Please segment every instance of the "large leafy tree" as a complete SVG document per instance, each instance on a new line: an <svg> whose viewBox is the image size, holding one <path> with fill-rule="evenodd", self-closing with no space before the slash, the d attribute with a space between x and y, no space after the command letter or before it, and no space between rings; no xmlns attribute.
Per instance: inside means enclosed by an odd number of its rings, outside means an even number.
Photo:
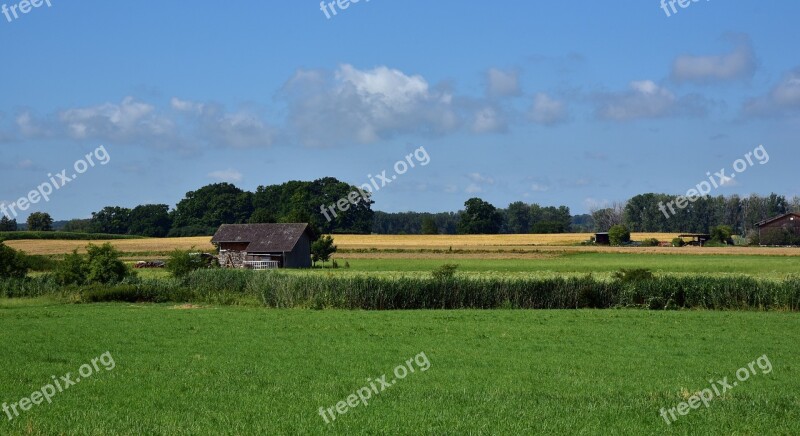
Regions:
<svg viewBox="0 0 800 436"><path fill-rule="evenodd" d="M522 234L529 233L531 229L531 206L521 201L517 201L510 204L508 207L506 215L507 217L507 224L508 232L514 234Z"/></svg>
<svg viewBox="0 0 800 436"><path fill-rule="evenodd" d="M52 231L53 220L49 214L42 212L35 212L28 216L27 223L27 227L29 231Z"/></svg>
<svg viewBox="0 0 800 436"><path fill-rule="evenodd" d="M179 202L172 214L173 228L192 227L204 228L211 232L222 224L237 224L246 223L252 214L253 210L253 194L242 190L230 183L218 183L205 186L195 191L188 192L185 198Z"/></svg>
<svg viewBox="0 0 800 436"><path fill-rule="evenodd" d="M93 233L122 234L127 234L131 225L131 209L115 206L114 207L108 206L97 212L92 213L91 223L90 228Z"/></svg>
<svg viewBox="0 0 800 436"><path fill-rule="evenodd" d="M337 248L334 244L333 238L329 235L325 235L312 243L311 248L312 261L315 263L322 260L323 264L329 260L331 255L337 251Z"/></svg>
<svg viewBox="0 0 800 436"><path fill-rule="evenodd" d="M128 230L129 234L152 237L164 237L169 233L171 225L171 220L169 216L169 206L165 204L152 204L150 205L141 205L134 208L130 213L130 226Z"/></svg>
<svg viewBox="0 0 800 436"><path fill-rule="evenodd" d="M498 234L502 225L502 216L495 206L479 198L475 197L470 199L465 202L465 209L458 226L458 230L460 234Z"/></svg>

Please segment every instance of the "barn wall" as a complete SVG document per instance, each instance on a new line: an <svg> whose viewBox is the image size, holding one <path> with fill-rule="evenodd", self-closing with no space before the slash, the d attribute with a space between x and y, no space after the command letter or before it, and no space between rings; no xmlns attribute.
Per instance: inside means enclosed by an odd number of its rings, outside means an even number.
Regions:
<svg viewBox="0 0 800 436"><path fill-rule="evenodd" d="M303 233L292 251L287 253L285 260L284 267L289 268L310 268L311 266L310 248L311 244L310 239L307 233Z"/></svg>
<svg viewBox="0 0 800 436"><path fill-rule="evenodd" d="M246 256L246 252L242 251L232 250L222 250L221 248L219 256L219 262L222 267L230 268L232 263L233 268L244 268L244 261Z"/></svg>

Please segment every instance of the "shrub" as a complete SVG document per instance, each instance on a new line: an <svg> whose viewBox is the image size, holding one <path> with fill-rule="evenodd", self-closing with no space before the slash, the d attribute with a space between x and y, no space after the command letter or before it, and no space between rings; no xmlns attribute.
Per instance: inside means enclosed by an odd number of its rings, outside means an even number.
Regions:
<svg viewBox="0 0 800 436"><path fill-rule="evenodd" d="M438 281L449 280L453 278L458 267L458 264L444 264L434 270L431 274L434 279Z"/></svg>
<svg viewBox="0 0 800 436"><path fill-rule="evenodd" d="M614 225L609 230L609 236L610 244L617 246L630 242L630 232L626 226L622 225Z"/></svg>
<svg viewBox="0 0 800 436"><path fill-rule="evenodd" d="M192 253L193 249L187 250L182 250L176 249L169 254L165 267L174 277L184 277L193 271L205 267L205 264L202 257Z"/></svg>
<svg viewBox="0 0 800 436"><path fill-rule="evenodd" d="M71 254L67 255L61 262L59 262L54 272L54 278L57 283L61 285L81 285L85 283L88 275L88 269L86 260L83 255L78 254L77 250L74 250Z"/></svg>
<svg viewBox="0 0 800 436"><path fill-rule="evenodd" d="M681 238L680 238L677 237L672 240L672 246L675 247L681 247L685 246L685 241Z"/></svg>
<svg viewBox="0 0 800 436"><path fill-rule="evenodd" d="M715 242L727 244L734 244L731 237L733 232L731 227L726 225L722 225L711 228L711 240Z"/></svg>
<svg viewBox="0 0 800 436"><path fill-rule="evenodd" d="M649 238L641 241L641 246L646 247L655 247L660 245L660 241L658 239L654 238Z"/></svg>
<svg viewBox="0 0 800 436"><path fill-rule="evenodd" d="M133 275L132 273L120 259L120 252L113 247L109 242L99 246L90 243L87 247L87 257L86 261L87 267L87 272L86 281L89 283L100 283L104 284L120 282L127 277Z"/></svg>
<svg viewBox="0 0 800 436"><path fill-rule="evenodd" d="M24 278L27 274L29 268L27 260L25 255L5 245L0 242L0 278Z"/></svg>

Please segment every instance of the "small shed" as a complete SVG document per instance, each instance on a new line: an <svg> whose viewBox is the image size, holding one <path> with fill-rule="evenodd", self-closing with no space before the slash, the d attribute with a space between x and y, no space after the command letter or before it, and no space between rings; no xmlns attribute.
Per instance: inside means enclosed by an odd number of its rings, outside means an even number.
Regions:
<svg viewBox="0 0 800 436"><path fill-rule="evenodd" d="M686 234L681 234L677 237L682 238L692 238L692 241L689 242L688 245L699 246L703 247L705 243L711 239L711 234L695 233L688 233Z"/></svg>
<svg viewBox="0 0 800 436"><path fill-rule="evenodd" d="M759 232L759 240L761 245L798 245L800 242L800 213L794 212L790 212L760 222L756 224Z"/></svg>
<svg viewBox="0 0 800 436"><path fill-rule="evenodd" d="M610 245L610 240L609 233L607 232L600 232L595 234L595 243L601 245Z"/></svg>
<svg viewBox="0 0 800 436"><path fill-rule="evenodd" d="M233 268L266 269L279 268L311 268L311 242L316 238L308 223L302 223L280 224L273 223L269 224L226 224L221 226L210 241L219 248L219 262L222 267Z"/></svg>

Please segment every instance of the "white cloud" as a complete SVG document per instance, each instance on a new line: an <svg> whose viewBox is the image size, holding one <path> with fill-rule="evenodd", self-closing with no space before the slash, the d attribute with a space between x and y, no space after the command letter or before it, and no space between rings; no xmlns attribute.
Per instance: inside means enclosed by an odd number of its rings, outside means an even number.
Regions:
<svg viewBox="0 0 800 436"><path fill-rule="evenodd" d="M706 111L704 99L694 96L690 96L679 99L669 90L649 80L631 82L627 91L599 95L596 99L595 115L600 119L615 121L626 121L647 118L656 118L680 115L687 113L698 116L704 115Z"/></svg>
<svg viewBox="0 0 800 436"><path fill-rule="evenodd" d="M529 112L529 116L532 121L538 124L547 125L554 125L563 122L567 119L567 115L566 104L562 101L556 100L543 93L539 93L534 96L533 103Z"/></svg>
<svg viewBox="0 0 800 436"><path fill-rule="evenodd" d="M209 177L215 180L222 182L239 182L243 179L243 175L239 171L232 169L228 169L224 170L220 170L214 171L208 174Z"/></svg>
<svg viewBox="0 0 800 436"><path fill-rule="evenodd" d="M484 189L478 185L474 183L470 183L465 189L465 193L472 194L484 193Z"/></svg>
<svg viewBox="0 0 800 436"><path fill-rule="evenodd" d="M530 190L533 192L546 192L550 190L549 186L537 183L535 183L531 185Z"/></svg>
<svg viewBox="0 0 800 436"><path fill-rule="evenodd" d="M474 117L472 125L472 132L479 133L502 132L507 131L507 124L502 114L496 109L492 107L485 107L477 112Z"/></svg>
<svg viewBox="0 0 800 436"><path fill-rule="evenodd" d="M120 104L107 103L100 105L66 110L59 113L58 118L70 137L81 140L91 138L96 138L123 141L136 141L144 138L159 137L172 134L175 126L172 121L165 117L155 114L155 107L149 104L138 102L132 97L125 97Z"/></svg>
<svg viewBox="0 0 800 436"><path fill-rule="evenodd" d="M461 123L449 91L432 88L422 76L406 74L398 70L382 66L369 70L361 70L346 64L341 66L331 75L316 71L298 71L284 86L281 94L287 101L289 107L288 126L303 144L314 146L323 146L350 142L371 143L405 134L437 135L454 131Z"/></svg>
<svg viewBox="0 0 800 436"><path fill-rule="evenodd" d="M800 66L794 70L784 75L780 82L771 89L769 93L763 96L755 98L749 100L743 105L742 112L747 115L761 116L770 115L779 115L783 113L800 110Z"/></svg>
<svg viewBox="0 0 800 436"><path fill-rule="evenodd" d="M171 98L171 107L187 116L198 136L212 145L236 148L250 148L262 146L268 146L272 144L276 135L276 130L258 115L249 111L242 110L235 112L226 112L224 106L214 103L203 103Z"/></svg>
<svg viewBox="0 0 800 436"><path fill-rule="evenodd" d="M475 172L467 175L468 178L472 181L476 183L484 184L488 184L491 185L495 183L494 179L491 177L482 175L482 174Z"/></svg>
<svg viewBox="0 0 800 436"><path fill-rule="evenodd" d="M521 95L521 88L519 82L519 74L515 71L504 71L493 68L488 70L487 75L487 94L492 97L509 97Z"/></svg>
<svg viewBox="0 0 800 436"><path fill-rule="evenodd" d="M678 82L689 82L704 83L745 79L753 76L757 66L755 55L749 39L742 38L732 52L726 54L701 56L684 55L677 57L673 63L671 78Z"/></svg>

